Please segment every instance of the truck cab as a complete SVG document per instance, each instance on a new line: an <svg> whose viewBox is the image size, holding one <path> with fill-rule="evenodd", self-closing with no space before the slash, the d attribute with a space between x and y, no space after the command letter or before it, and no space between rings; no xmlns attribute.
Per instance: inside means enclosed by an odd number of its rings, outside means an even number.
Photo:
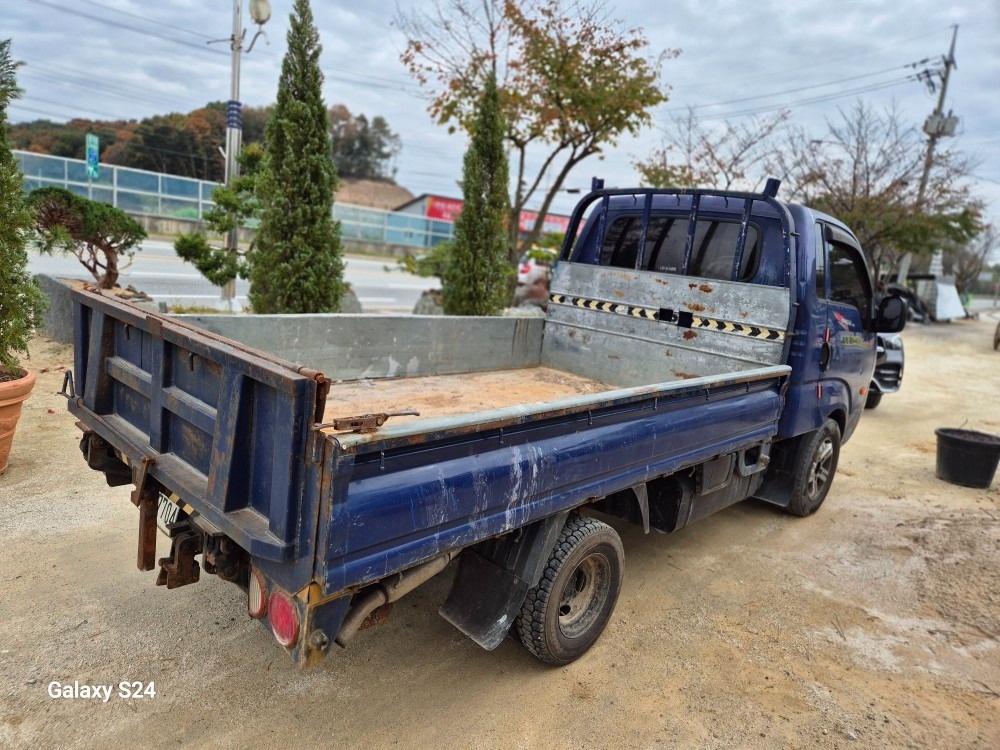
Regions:
<svg viewBox="0 0 1000 750"><path fill-rule="evenodd" d="M780 505L814 513L832 483L841 444L852 436L867 401L876 358L876 334L899 332L905 323L905 304L889 296L877 305L872 280L861 244L845 224L833 217L799 204L778 202L775 197L780 183L772 178L762 194L694 190L605 190L600 186L580 203L573 217L560 262L594 267L596 280L608 268L635 273L619 280L633 290L652 279L658 301L637 314L675 325L679 333L671 342L671 370L683 377L696 377L711 367L712 353L760 364L787 363L791 368L773 456L773 467L757 496ZM648 336L649 332L631 327L625 335ZM811 455L806 444L814 439L820 440ZM557 279L553 301L562 300ZM571 284L579 288L582 276L577 272Z"/></svg>

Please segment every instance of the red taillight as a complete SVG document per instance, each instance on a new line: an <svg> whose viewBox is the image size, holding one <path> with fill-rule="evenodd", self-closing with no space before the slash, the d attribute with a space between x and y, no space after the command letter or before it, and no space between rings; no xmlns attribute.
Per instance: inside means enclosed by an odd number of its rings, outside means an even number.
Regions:
<svg viewBox="0 0 1000 750"><path fill-rule="evenodd" d="M282 646L291 647L297 643L299 632L299 626L296 608L288 596L282 592L276 590L269 599L268 614L272 631L276 639Z"/></svg>
<svg viewBox="0 0 1000 750"><path fill-rule="evenodd" d="M250 568L250 572L248 590L248 613L251 618L260 619L264 617L267 611L268 596L265 580L262 574L254 568Z"/></svg>
<svg viewBox="0 0 1000 750"><path fill-rule="evenodd" d="M520 273L525 274L526 274L531 271L531 267L529 263L522 263L520 269Z"/></svg>

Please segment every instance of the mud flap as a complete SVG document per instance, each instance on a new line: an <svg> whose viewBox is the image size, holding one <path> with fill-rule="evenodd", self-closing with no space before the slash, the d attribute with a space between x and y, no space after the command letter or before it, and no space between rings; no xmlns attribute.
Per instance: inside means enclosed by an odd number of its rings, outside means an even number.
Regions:
<svg viewBox="0 0 1000 750"><path fill-rule="evenodd" d="M488 540L465 550L460 557L458 567L451 591L438 613L459 630L485 649L492 650L501 644L521 607L525 596L541 577L553 546L570 512L566 511L495 539Z"/></svg>

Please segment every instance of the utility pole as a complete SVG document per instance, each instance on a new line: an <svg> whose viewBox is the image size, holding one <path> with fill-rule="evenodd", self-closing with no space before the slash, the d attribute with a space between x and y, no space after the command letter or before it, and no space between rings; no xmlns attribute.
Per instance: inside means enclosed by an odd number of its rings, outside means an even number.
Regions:
<svg viewBox="0 0 1000 750"><path fill-rule="evenodd" d="M239 175L238 157L241 149L242 139L242 105L240 101L240 73L241 57L244 51L243 45L246 33L242 26L241 14L243 0L234 0L233 9L233 29L231 39L218 41L229 41L232 53L231 60L231 75L230 98L227 103L225 161L225 186L231 189L234 181ZM250 0L250 14L253 21L261 27L270 19L271 11L268 0ZM238 254L238 226L234 226L226 236L226 251ZM221 297L232 307L236 294L236 284L235 279L223 286ZM249 53L257 39L264 32L259 29L244 52Z"/></svg>
<svg viewBox="0 0 1000 750"><path fill-rule="evenodd" d="M242 108L240 100L240 67L245 33L242 27L241 12L242 0L234 0L233 23L233 30L231 38L231 49L232 53L230 98L227 104L225 160L225 186L231 189L234 181L239 175L239 164L237 159L241 148L242 134ZM232 253L238 253L238 226L234 225L226 235L226 251ZM234 278L222 288L222 299L227 301L231 308L236 295L236 283Z"/></svg>
<svg viewBox="0 0 1000 750"><path fill-rule="evenodd" d="M942 137L950 137L954 135L958 122L958 117L953 115L950 109L946 116L943 111L951 69L956 68L955 53L958 25L953 25L953 33L949 52L944 61L944 69L941 73L941 86L937 105L934 111L925 121L923 129L928 136L927 148L917 198L917 207L922 209L937 140ZM925 71L927 82L933 92L933 84L930 71Z"/></svg>

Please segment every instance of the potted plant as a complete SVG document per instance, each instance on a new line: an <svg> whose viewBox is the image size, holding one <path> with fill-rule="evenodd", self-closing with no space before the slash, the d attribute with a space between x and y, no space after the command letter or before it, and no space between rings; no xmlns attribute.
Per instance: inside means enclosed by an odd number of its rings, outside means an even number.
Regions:
<svg viewBox="0 0 1000 750"><path fill-rule="evenodd" d="M21 366L19 355L27 355L29 339L36 326L40 324L45 302L43 294L27 270L27 246L34 224L32 213L25 204L22 176L10 148L7 130L7 105L19 95L15 75L17 64L10 59L10 39L0 42L0 476L6 472L16 424L20 415L22 403L30 393L35 381L35 375Z"/></svg>

